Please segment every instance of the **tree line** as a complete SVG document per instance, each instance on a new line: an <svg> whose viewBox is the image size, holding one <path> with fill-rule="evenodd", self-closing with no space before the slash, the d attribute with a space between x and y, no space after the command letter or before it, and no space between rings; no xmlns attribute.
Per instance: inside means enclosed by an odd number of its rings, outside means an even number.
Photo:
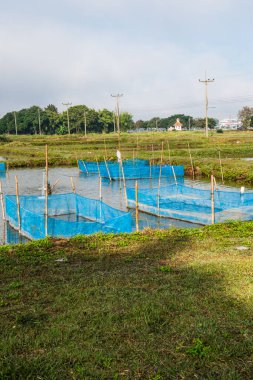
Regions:
<svg viewBox="0 0 253 380"><path fill-rule="evenodd" d="M80 133L109 133L117 130L117 123L115 113L107 109L95 110L90 108L85 105L77 105L68 108L68 113L66 110L60 113L55 105L51 104L44 108L36 106L6 113L0 120L0 134L55 134ZM139 120L134 123L132 114L123 111L120 115L120 131L144 129L166 129L174 125L178 117L184 129L198 129L205 128L205 118L195 118L182 114L177 114L164 118L154 117L147 121ZM209 128L214 128L218 121L210 117L208 120Z"/></svg>
<svg viewBox="0 0 253 380"><path fill-rule="evenodd" d="M29 108L22 109L18 111L9 112L0 119L0 134L15 134L16 132L19 134L67 134L70 130L70 133L84 133L86 129L87 133L106 133L113 132L116 128L116 119L114 113L106 109L97 111L84 105L78 105L70 107L67 111L60 113L55 105L51 104L43 109L37 106L33 106ZM133 128L134 124L132 115L126 112L120 113L120 122L121 130L124 131Z"/></svg>
<svg viewBox="0 0 253 380"><path fill-rule="evenodd" d="M204 129L205 127L206 119L204 118L193 118L192 116L181 114L176 114L170 116L166 118L163 118L155 117L147 121L139 120L135 123L135 128L154 129L161 128L166 129L173 126L178 118L182 124L182 128L187 130L196 129ZM218 120L212 118L208 118L208 124L209 128L213 129L218 123Z"/></svg>

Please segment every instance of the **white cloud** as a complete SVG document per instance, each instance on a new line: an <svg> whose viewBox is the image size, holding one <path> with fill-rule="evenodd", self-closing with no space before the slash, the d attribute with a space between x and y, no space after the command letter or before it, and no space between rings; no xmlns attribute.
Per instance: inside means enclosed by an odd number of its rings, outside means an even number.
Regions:
<svg viewBox="0 0 253 380"><path fill-rule="evenodd" d="M95 108L113 108L114 104L110 94L114 92L121 92L125 94L121 101L121 108L131 112L137 117L164 116L174 112L189 113L201 117L204 88L198 82L199 77L203 78L205 68L210 76L217 76L216 82L210 86L210 104L220 97L226 98L243 94L251 94L252 80L245 76L233 77L234 63L229 60L226 50L217 49L215 44L207 43L201 37L201 30L198 35L194 34L184 41L187 31L182 22L182 17L192 22L197 20L200 14L224 11L235 1L208 0L204 2L199 0L185 1L113 1L99 1L63 0L56 18L46 17L49 4L43 3L46 9L44 14L31 17L31 13L19 15L6 12L0 16L0 34L4 42L0 46L0 84L1 90L0 113L34 104L44 105L54 103L61 108L61 101L70 101L74 104L83 103ZM213 110L214 115L222 116L235 106L224 103L219 106L217 101L217 109ZM55 15L56 9L60 2L55 2L51 15ZM172 26L168 24L159 25L168 19L173 20ZM155 21L150 30L147 19ZM132 12L135 22L132 26ZM105 17L104 23L97 25ZM180 35L180 30L184 30L184 35ZM123 18L121 27L119 17ZM184 8L183 16L179 11ZM160 18L158 23L156 18L158 14ZM114 27L113 19L118 26ZM157 27L159 34L155 34Z"/></svg>

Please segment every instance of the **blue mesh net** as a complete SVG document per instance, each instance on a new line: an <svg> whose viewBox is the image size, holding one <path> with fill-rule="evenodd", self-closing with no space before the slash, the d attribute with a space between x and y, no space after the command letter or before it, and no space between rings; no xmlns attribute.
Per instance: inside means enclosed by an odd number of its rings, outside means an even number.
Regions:
<svg viewBox="0 0 253 380"><path fill-rule="evenodd" d="M129 213L115 209L98 200L89 199L79 195L73 193L69 194L64 194L52 195L48 197L48 235L56 237L71 237L80 234L91 234L99 232L112 233L131 232L131 215ZM45 196L20 196L20 215L21 233L32 239L45 238ZM6 195L5 199L7 220L15 229L19 228L18 210L16 200L16 196L12 195Z"/></svg>
<svg viewBox="0 0 253 380"><path fill-rule="evenodd" d="M211 191L178 184L170 185L165 188L143 189L138 190L138 196L139 210L145 212L156 215L166 217L173 218L195 223L204 224L211 224L212 212ZM236 191L214 190L214 200L215 222L223 222L227 220L253 220L253 192L249 192L241 194L240 191ZM135 188L127 188L128 207L136 207L135 198Z"/></svg>
<svg viewBox="0 0 253 380"><path fill-rule="evenodd" d="M6 170L6 166L5 162L0 162L0 172L5 172Z"/></svg>
<svg viewBox="0 0 253 380"><path fill-rule="evenodd" d="M122 164L124 175L126 179L135 179L154 178L158 178L161 174L161 177L184 177L184 166L158 165L150 165L149 160L135 159L132 160L124 160ZM118 162L112 161L102 162L96 163L80 161L79 159L78 163L80 171L89 174L100 173L101 177L109 179L118 180L123 178L123 175L121 166Z"/></svg>

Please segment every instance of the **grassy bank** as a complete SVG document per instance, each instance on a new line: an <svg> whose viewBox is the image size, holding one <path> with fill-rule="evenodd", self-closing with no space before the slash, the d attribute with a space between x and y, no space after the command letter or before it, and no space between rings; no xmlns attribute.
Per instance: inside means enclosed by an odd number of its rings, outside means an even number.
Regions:
<svg viewBox="0 0 253 380"><path fill-rule="evenodd" d="M87 237L78 237L68 240L44 240L20 246L8 246L0 248L1 295L0 342L0 379L148 379L152 380L177 379L252 379L253 367L252 321L253 309L252 295L253 253L253 222L245 222L211 226L196 230L149 231L128 235L98 235Z"/></svg>
<svg viewBox="0 0 253 380"><path fill-rule="evenodd" d="M253 157L253 132L248 132L228 132L220 134L211 131L209 139L205 138L204 132L178 132L125 134L121 134L121 150L124 158L136 157L150 159L154 158L156 163L160 162L162 141L164 144L164 153L163 158L164 162L185 165L186 171L191 176L191 167L188 149L189 142L196 175L206 177L210 177L212 170L217 178L221 178L221 172L218 152L221 151L221 155L224 174L226 180L253 184L253 178L252 163L240 159L247 157ZM49 144L49 165L54 166L76 166L76 158L92 161L103 160L105 155L108 159L115 159L115 152L118 145L118 138L115 134L99 135L92 134L86 137L82 135L60 136L8 136L0 142L0 155L8 159L9 168L28 167L39 167L44 166L44 145Z"/></svg>

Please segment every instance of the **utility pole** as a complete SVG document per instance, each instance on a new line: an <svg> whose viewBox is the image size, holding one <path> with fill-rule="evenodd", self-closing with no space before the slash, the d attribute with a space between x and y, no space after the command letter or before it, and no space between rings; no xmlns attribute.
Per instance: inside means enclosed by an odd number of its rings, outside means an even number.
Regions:
<svg viewBox="0 0 253 380"><path fill-rule="evenodd" d="M42 134L41 131L41 123L40 112L40 108L38 108L38 118L39 126L39 130L40 136Z"/></svg>
<svg viewBox="0 0 253 380"><path fill-rule="evenodd" d="M87 123L86 112L84 109L84 121L85 133L85 137L87 134Z"/></svg>
<svg viewBox="0 0 253 380"><path fill-rule="evenodd" d="M205 85L205 104L206 118L206 122L205 129L206 137L208 137L208 84L214 82L214 79L212 79L206 78L206 72L205 75L205 80L200 80L199 78L199 82L206 84Z"/></svg>
<svg viewBox="0 0 253 380"><path fill-rule="evenodd" d="M68 133L70 136L70 126L69 119L68 106L72 105L73 104L69 102L67 103L62 103L63 105L67 107L67 117L68 129Z"/></svg>
<svg viewBox="0 0 253 380"><path fill-rule="evenodd" d="M116 133L116 108L115 111L113 113L113 119L114 129L114 133Z"/></svg>
<svg viewBox="0 0 253 380"><path fill-rule="evenodd" d="M115 98L116 98L116 115L117 127L117 131L120 136L120 118L119 103L119 98L123 96L123 94L116 94L114 95L110 95Z"/></svg>
<svg viewBox="0 0 253 380"><path fill-rule="evenodd" d="M16 135L18 134L17 129L17 123L16 112L15 111L13 112L15 125Z"/></svg>

